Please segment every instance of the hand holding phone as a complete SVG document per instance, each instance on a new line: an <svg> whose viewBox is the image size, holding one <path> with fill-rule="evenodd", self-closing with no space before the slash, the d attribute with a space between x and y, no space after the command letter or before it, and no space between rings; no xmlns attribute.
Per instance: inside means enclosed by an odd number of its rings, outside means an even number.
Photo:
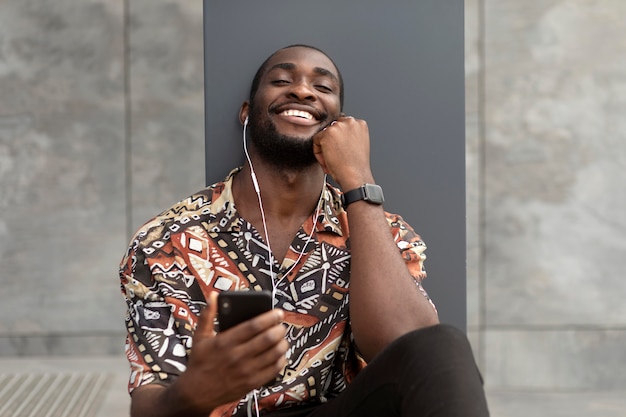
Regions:
<svg viewBox="0 0 626 417"><path fill-rule="evenodd" d="M224 291L219 294L218 299L218 314L219 330L224 331L254 317L272 309L272 295L270 291Z"/></svg>
<svg viewBox="0 0 626 417"><path fill-rule="evenodd" d="M252 390L265 384L277 376L278 371L286 366L289 343L286 338L286 328L283 324L284 312L280 309L272 310L272 296L270 291L263 294L253 291L226 292L220 296L219 292L211 292L208 298L208 306L199 314L186 370L182 373L177 381L182 390L197 401L196 409L199 414L206 415L218 405L238 400ZM254 323L247 323L234 329L216 335L214 324L219 315L221 331L261 312L266 312L255 318ZM153 401L149 394L146 401ZM236 352L246 352L242 356Z"/></svg>

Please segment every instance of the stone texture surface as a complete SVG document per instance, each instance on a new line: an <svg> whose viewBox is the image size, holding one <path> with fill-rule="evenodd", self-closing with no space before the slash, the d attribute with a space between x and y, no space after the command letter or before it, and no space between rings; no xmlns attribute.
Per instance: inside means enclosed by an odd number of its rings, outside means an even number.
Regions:
<svg viewBox="0 0 626 417"><path fill-rule="evenodd" d="M118 355L122 353L124 345L123 318L119 317L123 307L111 302L109 306L110 314L107 324L115 329L115 331L94 331L89 327L97 327L89 317L94 313L86 313L86 319L82 323L82 328L78 327L73 332L50 331L40 330L38 334L13 332L0 337L0 357L14 357L18 356L29 357L41 357L74 356L85 357L103 355Z"/></svg>
<svg viewBox="0 0 626 417"><path fill-rule="evenodd" d="M626 124L623 117L626 100L626 29L622 19L626 14L626 3L618 1L517 1L487 2L485 50L486 54L486 157L485 162L486 236L487 322L493 325L527 324L534 325L557 325L580 324L603 326L626 326L626 304L622 302L626 289L623 273L625 268L626 192Z"/></svg>
<svg viewBox="0 0 626 417"><path fill-rule="evenodd" d="M530 416L553 417L622 417L626 408L626 396L624 391L573 391L563 392L494 390L487 393L488 401L491 415L499 417L526 417Z"/></svg>
<svg viewBox="0 0 626 417"><path fill-rule="evenodd" d="M535 330L500 330L487 328L485 340L488 361L483 371L487 388L519 390L546 390L553 391L576 390L613 390L626 388L626 374L622 371L626 360L626 333L622 330L573 329Z"/></svg>
<svg viewBox="0 0 626 417"><path fill-rule="evenodd" d="M482 320L480 312L480 299L481 269L480 259L481 237L480 219L481 211L480 202L482 159L481 149L482 139L480 87L482 63L480 49L481 44L480 19L480 0L465 0L465 78L466 98L465 103L466 113L466 180L467 252L467 313L468 329L476 329L480 327Z"/></svg>
<svg viewBox="0 0 626 417"><path fill-rule="evenodd" d="M0 303L0 355L86 354L111 353L122 349L124 305L118 288L117 267L132 231L150 217L204 185L202 2L131 1L126 11L123 2L63 0L59 1L27 1L0 2L0 219L0 298L11 301ZM125 50L124 30L128 30L129 48Z"/></svg>
<svg viewBox="0 0 626 417"><path fill-rule="evenodd" d="M111 284L124 240L124 147L122 10L120 4L107 1L0 1L0 265L0 300L0 336L22 339L56 333L70 334L119 331L123 314L118 290ZM2 349L1 354L15 354L14 350Z"/></svg>
<svg viewBox="0 0 626 417"><path fill-rule="evenodd" d="M199 190L205 185L204 154L204 118L202 2L131 0L130 5L130 60L132 163L132 231L175 202Z"/></svg>
<svg viewBox="0 0 626 417"><path fill-rule="evenodd" d="M626 74L626 3L620 1L534 0L524 2L483 0L479 5L480 26L473 24L476 4L467 3L468 63L472 64L472 43L477 31L485 55L478 65L467 65L468 123L468 207L478 194L478 219L485 219L478 227L485 239L478 242L479 271L484 271L484 285L479 288L479 329L472 337L489 387L548 389L624 389L624 339L626 335L626 304L622 302L626 289L623 273L625 268L626 192L626 125L624 121ZM482 137L475 148L471 147L474 94L478 97ZM478 66L485 83L474 89L472 69ZM472 177L473 162L479 159L485 179ZM476 242L467 236L470 256Z"/></svg>

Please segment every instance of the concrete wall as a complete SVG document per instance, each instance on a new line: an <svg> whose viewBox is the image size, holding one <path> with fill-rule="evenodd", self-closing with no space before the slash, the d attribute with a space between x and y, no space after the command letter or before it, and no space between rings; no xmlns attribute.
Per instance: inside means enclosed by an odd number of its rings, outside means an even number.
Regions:
<svg viewBox="0 0 626 417"><path fill-rule="evenodd" d="M0 356L20 355L114 353L123 352L124 310L116 270L131 234L144 220L204 185L204 138L202 52L202 10L200 2L133 0L129 2L102 0L8 0L0 2L0 300Z"/></svg>
<svg viewBox="0 0 626 417"><path fill-rule="evenodd" d="M624 271L626 266L626 191L626 25L626 4L621 0L466 0L467 170L468 256L468 330L489 388L600 389L626 388L626 312ZM112 354L122 352L123 306L117 283L117 266L131 232L150 216L204 185L204 165L201 2L153 0L5 0L0 3L0 345L1 356L36 355Z"/></svg>
<svg viewBox="0 0 626 417"><path fill-rule="evenodd" d="M626 388L626 281L623 274L626 269L626 29L626 3L621 0L466 0L466 66L467 132L469 329L489 387L541 389Z"/></svg>

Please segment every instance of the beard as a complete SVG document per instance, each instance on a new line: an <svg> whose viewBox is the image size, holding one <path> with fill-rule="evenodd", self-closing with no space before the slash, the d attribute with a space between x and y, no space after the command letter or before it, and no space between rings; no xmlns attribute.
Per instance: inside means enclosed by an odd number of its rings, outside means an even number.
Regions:
<svg viewBox="0 0 626 417"><path fill-rule="evenodd" d="M249 120L250 140L258 154L262 159L280 170L298 170L309 167L317 162L313 150L313 141L312 137L296 137L280 134L271 120L263 115L261 111L250 104L250 116Z"/></svg>

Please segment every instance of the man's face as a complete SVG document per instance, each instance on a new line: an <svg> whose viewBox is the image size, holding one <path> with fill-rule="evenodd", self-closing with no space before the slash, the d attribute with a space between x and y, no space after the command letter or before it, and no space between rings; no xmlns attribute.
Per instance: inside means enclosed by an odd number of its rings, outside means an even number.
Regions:
<svg viewBox="0 0 626 417"><path fill-rule="evenodd" d="M340 115L340 87L337 70L331 60L322 53L311 48L293 47L278 51L268 62L267 69L261 78L258 89L249 109L249 124L251 140L261 157L279 167L292 168L301 168L317 162L312 151L312 137Z"/></svg>

